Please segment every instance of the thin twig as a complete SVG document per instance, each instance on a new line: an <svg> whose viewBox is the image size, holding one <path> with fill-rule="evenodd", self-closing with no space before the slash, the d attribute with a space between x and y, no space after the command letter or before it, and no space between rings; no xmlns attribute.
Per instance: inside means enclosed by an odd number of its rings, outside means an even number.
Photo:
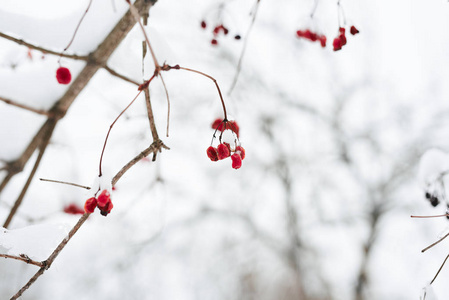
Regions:
<svg viewBox="0 0 449 300"><path fill-rule="evenodd" d="M0 37L1 37L16 43L27 47L31 49L37 50L42 52L45 54L49 54L59 56L76 60L79 60L88 61L89 57L90 56L83 56L71 54L62 54L58 52L38 46L32 44L24 41L25 40L18 39L8 35L0 32Z"/></svg>
<svg viewBox="0 0 449 300"><path fill-rule="evenodd" d="M112 69L108 66L104 66L103 68L113 76L117 77L125 81L133 84L138 86L141 84L119 73Z"/></svg>
<svg viewBox="0 0 449 300"><path fill-rule="evenodd" d="M52 264L55 259L71 239L74 235L88 218L90 214L85 213L71 230L66 238L65 237L62 241L48 258L48 259L42 262L42 266L32 278L10 299L12 300L16 300L43 274L46 270L50 268Z"/></svg>
<svg viewBox="0 0 449 300"><path fill-rule="evenodd" d="M425 248L421 251L422 253L433 247L442 241L449 236L449 233L447 233L447 234L432 244Z"/></svg>
<svg viewBox="0 0 449 300"><path fill-rule="evenodd" d="M77 187L83 188L89 190L92 188L90 187L81 185L74 183L61 181L57 180L53 180L49 179L39 178L39 180L47 182L59 183L62 184L71 185Z"/></svg>
<svg viewBox="0 0 449 300"><path fill-rule="evenodd" d="M449 257L449 254L445 259L437 272L435 276L430 283L431 284L433 283L439 274L443 267Z"/></svg>
<svg viewBox="0 0 449 300"><path fill-rule="evenodd" d="M0 101L2 101L7 104L24 109L38 114L43 115L50 117L51 115L51 113L47 111L39 109L33 108L29 106L15 102L15 101L2 97L0 97Z"/></svg>
<svg viewBox="0 0 449 300"><path fill-rule="evenodd" d="M260 0L257 0L256 4L254 8L253 15L251 22L246 33L241 53L239 59L234 78L230 88L228 92L228 95L230 95L235 87L240 73L242 64L243 58L245 54L249 38L249 36L251 32L256 19L256 17L258 10L260 2Z"/></svg>
<svg viewBox="0 0 449 300"><path fill-rule="evenodd" d="M196 73L206 77L212 80L216 86L217 89L219 94L220 99L222 104L224 115L224 119L226 122L227 118L227 114L225 105L223 97L221 91L217 82L216 79L209 75L204 73L203 72L188 68L177 66L176 70L177 69L180 69Z"/></svg>
<svg viewBox="0 0 449 300"><path fill-rule="evenodd" d="M110 133L114 125L123 114L135 101L139 96L141 94L142 90L140 90L136 96L133 99L125 108L116 118L112 123L110 126L105 139L101 154L99 164L99 175L101 178L102 174L102 161L104 153L108 139Z"/></svg>
<svg viewBox="0 0 449 300"><path fill-rule="evenodd" d="M170 101L168 91L164 80L162 74L159 74L160 78L164 88L166 96L167 102L167 123L166 132L166 136L169 137L169 129L170 111L170 106L171 108Z"/></svg>
<svg viewBox="0 0 449 300"><path fill-rule="evenodd" d="M121 177L133 166L143 158L147 156L151 153L153 153L157 151L161 151L161 147L162 148L169 150L170 148L163 144L162 140L157 140L152 143L149 147L144 150L124 166L122 168L113 178L111 182L113 187Z"/></svg>
<svg viewBox="0 0 449 300"><path fill-rule="evenodd" d="M159 140L158 132L156 127L153 113L152 108L149 90L148 88L146 89L145 90L145 101L147 109L149 124L150 122L150 129L152 134L153 140L153 142Z"/></svg>
<svg viewBox="0 0 449 300"><path fill-rule="evenodd" d="M74 40L78 30L83 20L87 14L88 10L89 10L92 3L92 0L90 0L86 10L85 11L78 23L76 27L73 35L67 46L64 49L62 53L61 51L60 57L58 61L59 62L64 52L70 47Z"/></svg>
<svg viewBox="0 0 449 300"><path fill-rule="evenodd" d="M411 218L429 218L444 217L448 217L449 215L449 214L441 214L443 215L439 215L423 216L419 216L411 215Z"/></svg>
<svg viewBox="0 0 449 300"><path fill-rule="evenodd" d="M20 256L17 256L5 254L0 254L0 257L8 258L22 261L28 264L36 265L37 266L41 267L44 265L42 264L44 263L33 260L26 255L24 254L20 254Z"/></svg>
<svg viewBox="0 0 449 300"><path fill-rule="evenodd" d="M28 177L28 178L20 194L16 200L3 226L5 228L7 228L12 220L22 202L38 168L40 164L41 160L50 141L51 135L53 131L52 129L50 132L47 132L42 141L42 143L39 147L39 153L32 170ZM53 130L56 123L54 121Z"/></svg>

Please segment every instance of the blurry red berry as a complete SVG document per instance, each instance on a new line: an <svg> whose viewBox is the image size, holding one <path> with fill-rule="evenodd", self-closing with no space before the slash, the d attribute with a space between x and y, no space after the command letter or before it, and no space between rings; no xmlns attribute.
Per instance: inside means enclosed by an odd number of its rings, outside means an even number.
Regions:
<svg viewBox="0 0 449 300"><path fill-rule="evenodd" d="M359 31L355 26L351 26L350 31L351 34L354 35L358 33L359 33Z"/></svg>
<svg viewBox="0 0 449 300"><path fill-rule="evenodd" d="M238 153L234 153L231 157L232 161L232 168L237 169L239 169L242 165L242 159L240 155Z"/></svg>
<svg viewBox="0 0 449 300"><path fill-rule="evenodd" d="M201 21L201 28L205 29L207 26L206 22L204 21L205 20Z"/></svg>
<svg viewBox="0 0 449 300"><path fill-rule="evenodd" d="M85 203L84 208L85 213L93 213L95 209L97 206L97 199L94 197L87 199Z"/></svg>
<svg viewBox="0 0 449 300"><path fill-rule="evenodd" d="M220 32L221 26L222 25L217 25L213 30L213 34L216 35Z"/></svg>
<svg viewBox="0 0 449 300"><path fill-rule="evenodd" d="M326 47L326 43L327 39L326 36L322 35L319 37L320 43L323 48Z"/></svg>
<svg viewBox="0 0 449 300"><path fill-rule="evenodd" d="M207 149L207 155L210 159L212 161L218 161L218 154L217 149L211 146Z"/></svg>
<svg viewBox="0 0 449 300"><path fill-rule="evenodd" d="M212 124L212 129L216 129L220 131L224 130L223 129L223 123L222 125L223 120L221 119L216 119Z"/></svg>
<svg viewBox="0 0 449 300"><path fill-rule="evenodd" d="M242 160L244 160L245 156L245 149L241 146L237 146L235 150L235 154L236 153L240 155Z"/></svg>
<svg viewBox="0 0 449 300"><path fill-rule="evenodd" d="M239 128L238 124L234 121L228 121L226 124L226 129L229 129L233 131L237 136L238 138L239 136Z"/></svg>
<svg viewBox="0 0 449 300"><path fill-rule="evenodd" d="M105 215L109 214L113 207L113 206L112 202L110 198L110 194L107 190L103 190L97 199L97 206L100 210L102 215L107 216Z"/></svg>
<svg viewBox="0 0 449 300"><path fill-rule="evenodd" d="M241 38L241 36L237 34L237 35L234 36L235 41L236 40L240 40Z"/></svg>
<svg viewBox="0 0 449 300"><path fill-rule="evenodd" d="M344 34L341 34L339 37L342 43L342 46L346 45L347 41L347 40Z"/></svg>
<svg viewBox="0 0 449 300"><path fill-rule="evenodd" d="M304 37L304 32L301 30L297 30L299 31L296 31L297 36L300 37Z"/></svg>
<svg viewBox="0 0 449 300"><path fill-rule="evenodd" d="M59 84L69 84L71 81L71 74L68 68L63 67L59 67L56 72L56 78Z"/></svg>
<svg viewBox="0 0 449 300"><path fill-rule="evenodd" d="M110 194L107 190L103 190L99 196L97 198L97 203L99 208L107 204L110 200Z"/></svg>
<svg viewBox="0 0 449 300"><path fill-rule="evenodd" d="M84 214L84 209L80 207L76 204L72 203L64 207L64 212L68 214Z"/></svg>
<svg viewBox="0 0 449 300"><path fill-rule="evenodd" d="M340 34L343 34L344 36L345 32L345 28L341 27L339 29Z"/></svg>
<svg viewBox="0 0 449 300"><path fill-rule="evenodd" d="M212 39L211 42L212 45L218 45L218 41L216 39Z"/></svg>
<svg viewBox="0 0 449 300"><path fill-rule="evenodd" d="M229 31L226 27L222 26L223 31L226 36L229 32Z"/></svg>
<svg viewBox="0 0 449 300"><path fill-rule="evenodd" d="M341 50L343 45L342 41L341 41L340 37L338 37L334 39L333 44L333 50L336 51Z"/></svg>
<svg viewBox="0 0 449 300"><path fill-rule="evenodd" d="M217 148L218 159L221 160L226 158L230 156L230 152L228 146L227 146L224 144L219 144Z"/></svg>

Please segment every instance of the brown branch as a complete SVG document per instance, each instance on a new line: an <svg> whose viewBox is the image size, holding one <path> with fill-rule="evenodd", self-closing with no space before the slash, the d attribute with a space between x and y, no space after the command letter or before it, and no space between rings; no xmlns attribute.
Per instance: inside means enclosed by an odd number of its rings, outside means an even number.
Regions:
<svg viewBox="0 0 449 300"><path fill-rule="evenodd" d="M65 47L63 51L60 55L60 59L62 55L69 47L70 47L73 42L81 24L86 15L90 8L92 3L92 0L90 0L88 5L87 8L83 14L76 27L73 35L67 46Z"/></svg>
<svg viewBox="0 0 449 300"><path fill-rule="evenodd" d="M83 56L71 54L62 54L58 52L38 46L35 45L24 41L25 40L15 38L9 35L0 32L0 37L4 38L8 40L27 47L31 49L37 50L42 52L46 54L49 54L59 56L76 60L79 60L88 61L89 57L90 56Z"/></svg>
<svg viewBox="0 0 449 300"><path fill-rule="evenodd" d="M54 183L58 183L62 184L71 185L77 187L83 188L89 190L92 188L88 186L85 186L74 183L61 181L57 180L53 180L49 179L39 178L40 181L50 182Z"/></svg>
<svg viewBox="0 0 449 300"><path fill-rule="evenodd" d="M52 123L64 117L73 102L76 98L84 89L94 75L101 67L105 65L110 56L133 27L136 22L130 12L128 11L116 25L100 45L88 57L87 65L82 69L78 76L69 87L64 95L58 100L50 111L54 114L53 119L48 119L36 134L21 156L16 160L8 164L8 173L5 177L0 185L0 193L8 183L16 174L21 172L31 156L37 148L42 143L42 137L48 132L53 132ZM145 13L156 1L137 0L134 5L140 13ZM27 46L34 46L16 39L10 38L14 41ZM6 35L0 33L0 37L5 37ZM60 54L53 51L53 54L58 55Z"/></svg>
<svg viewBox="0 0 449 300"><path fill-rule="evenodd" d="M148 117L150 125L150 129L152 134L153 140L153 142L159 140L159 138L157 130L155 123L150 97L150 94L148 89L145 89L145 101L147 109Z"/></svg>
<svg viewBox="0 0 449 300"><path fill-rule="evenodd" d="M177 66L170 68L176 69L180 69L196 73L206 77L213 81L218 91L220 99L222 104L224 115L224 120L227 121L227 114L225 105L223 97L221 91L217 82L216 79L211 76L200 71L199 71L192 69L181 67L177 65Z"/></svg>
<svg viewBox="0 0 449 300"><path fill-rule="evenodd" d="M436 274L430 283L430 284L434 284L433 283L439 274L443 267L449 257L449 255L448 255L443 262Z"/></svg>
<svg viewBox="0 0 449 300"><path fill-rule="evenodd" d="M421 251L422 253L428 250L436 245L442 241L449 236L449 233L447 233L447 234L432 244L425 248Z"/></svg>
<svg viewBox="0 0 449 300"><path fill-rule="evenodd" d="M26 255L24 254L20 254L20 256L17 256L5 254L0 254L0 257L8 258L22 261L28 264L36 265L37 266L42 267L43 265L43 263L41 262L35 261L30 258Z"/></svg>
<svg viewBox="0 0 449 300"><path fill-rule="evenodd" d="M143 158L147 156L151 153L154 153L158 151L160 152L162 148L169 150L170 148L165 145L161 140L157 140L152 143L149 147L144 150L124 166L122 168L113 178L111 182L113 187L121 177L133 166L137 163Z"/></svg>
<svg viewBox="0 0 449 300"><path fill-rule="evenodd" d="M12 300L16 300L41 276L44 272L50 268L53 262L59 254L83 224L88 218L90 214L85 213L71 230L66 238L65 237L53 252L46 260L42 262L42 266L32 278L10 299Z"/></svg>
<svg viewBox="0 0 449 300"><path fill-rule="evenodd" d="M36 172L47 147L50 141L51 135L57 122L53 122L53 126L51 131L47 132L47 133L43 138L42 143L39 147L39 153L32 170L28 177L28 178L20 194L16 200L3 226L4 228L8 228L8 227L17 211L23 200L33 179Z"/></svg>
<svg viewBox="0 0 449 300"><path fill-rule="evenodd" d="M113 76L117 77L125 81L133 84L138 86L141 84L137 82L121 74L120 74L112 69L108 66L107 65L103 67L103 68Z"/></svg>
<svg viewBox="0 0 449 300"><path fill-rule="evenodd" d="M0 96L0 101L2 101L7 104L24 109L38 114L43 115L50 117L52 115L47 111L43 110L34 108L23 104L21 104L6 98Z"/></svg>

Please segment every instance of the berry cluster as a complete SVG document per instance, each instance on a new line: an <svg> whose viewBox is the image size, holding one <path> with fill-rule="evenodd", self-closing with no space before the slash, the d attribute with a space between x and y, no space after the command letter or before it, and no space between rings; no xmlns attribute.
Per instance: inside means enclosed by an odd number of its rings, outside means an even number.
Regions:
<svg viewBox="0 0 449 300"><path fill-rule="evenodd" d="M100 195L96 198L94 197L90 198L85 202L84 209L85 213L93 213L96 207L97 207L101 210L100 211L103 216L107 216L111 211L113 207L112 200L111 202L110 194L107 190L103 190Z"/></svg>
<svg viewBox="0 0 449 300"><path fill-rule="evenodd" d="M239 127L235 121L230 121L218 119L212 123L212 128L216 130L221 132L219 139L220 143L216 148L212 146L208 147L207 151L207 155L211 161L215 161L222 160L228 157L231 157L232 163L232 168L239 169L242 165L242 161L245 157L245 151L243 147L237 144L239 133ZM232 149L230 144L225 142L221 142L221 138L224 130L230 130L234 133L237 138L236 140L234 149ZM231 155L232 151L234 153ZM214 137L215 139L215 132Z"/></svg>
<svg viewBox="0 0 449 300"><path fill-rule="evenodd" d="M64 67L59 67L56 72L56 78L59 84L69 84L71 81L71 74L69 69Z"/></svg>
<svg viewBox="0 0 449 300"><path fill-rule="evenodd" d="M345 30L346 31L344 27L340 27L338 36L333 40L333 50L336 51L341 50L344 45L346 45L347 41L345 34ZM360 33L359 32L355 26L351 26L350 29L350 33L353 35Z"/></svg>
<svg viewBox="0 0 449 300"><path fill-rule="evenodd" d="M326 41L327 39L325 35L321 35L314 32L309 29L305 29L307 30L298 30L296 33L297 37L299 38L303 38L309 40L313 42L319 41L321 45L323 48L326 47Z"/></svg>
<svg viewBox="0 0 449 300"><path fill-rule="evenodd" d="M216 45L218 45L218 38L221 32L225 36L227 36L229 33L229 29L222 24L218 24L212 29L213 37L211 40L211 44L215 46ZM207 24L206 21L202 20L201 23L201 28L205 29L207 28ZM238 34L237 33L234 37L235 40L240 40L241 38L242 37Z"/></svg>

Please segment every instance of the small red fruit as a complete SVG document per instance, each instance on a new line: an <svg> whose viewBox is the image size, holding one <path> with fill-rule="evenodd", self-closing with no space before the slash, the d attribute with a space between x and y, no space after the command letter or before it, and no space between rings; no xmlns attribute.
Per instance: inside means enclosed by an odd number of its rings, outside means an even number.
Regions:
<svg viewBox="0 0 449 300"><path fill-rule="evenodd" d="M320 43L323 48L326 47L326 40L327 42L326 36L322 35L319 37Z"/></svg>
<svg viewBox="0 0 449 300"><path fill-rule="evenodd" d="M63 67L59 67L56 72L56 78L59 84L69 84L71 81L71 74L68 68Z"/></svg>
<svg viewBox="0 0 449 300"><path fill-rule="evenodd" d="M241 36L237 34L237 35L234 36L235 41L236 40L240 40L241 38Z"/></svg>
<svg viewBox="0 0 449 300"><path fill-rule="evenodd" d="M350 31L351 34L354 35L358 33L359 33L359 31L355 26L351 26Z"/></svg>
<svg viewBox="0 0 449 300"><path fill-rule="evenodd" d="M333 44L333 50L336 51L341 50L343 45L342 40L341 41L340 37L338 37L334 39Z"/></svg>
<svg viewBox="0 0 449 300"><path fill-rule="evenodd" d="M97 206L100 210L102 215L105 216L110 213L111 209L112 211L113 206L112 202L110 198L110 194L107 190L103 190L101 194L98 196L97 201Z"/></svg>
<svg viewBox="0 0 449 300"><path fill-rule="evenodd" d="M242 165L242 159L240 155L238 153L234 153L231 157L232 161L232 168L237 169L239 169Z"/></svg>
<svg viewBox="0 0 449 300"><path fill-rule="evenodd" d="M93 213L95 209L97 206L97 199L94 197L87 199L84 206L84 212L87 213Z"/></svg>
<svg viewBox="0 0 449 300"><path fill-rule="evenodd" d="M217 148L218 159L221 160L226 158L230 156L230 152L228 146L224 144L219 144Z"/></svg>
<svg viewBox="0 0 449 300"><path fill-rule="evenodd" d="M75 214L73 215L80 214L84 214L85 210L84 212L83 208L80 207L76 204L72 203L64 207L64 212L68 214Z"/></svg>
<svg viewBox="0 0 449 300"><path fill-rule="evenodd" d="M211 42L212 45L218 45L218 41L216 39L212 39Z"/></svg>
<svg viewBox="0 0 449 300"><path fill-rule="evenodd" d="M235 150L235 154L236 153L240 155L242 160L244 160L245 156L245 149L241 146L237 146Z"/></svg>
<svg viewBox="0 0 449 300"><path fill-rule="evenodd" d="M207 26L206 22L204 21L205 20L201 21L201 28L205 29Z"/></svg>
<svg viewBox="0 0 449 300"><path fill-rule="evenodd" d="M207 155L210 159L212 161L218 161L218 154L217 149L211 146L207 149Z"/></svg>
<svg viewBox="0 0 449 300"><path fill-rule="evenodd" d="M341 27L339 29L340 34L343 34L344 36L345 32L345 28Z"/></svg>

